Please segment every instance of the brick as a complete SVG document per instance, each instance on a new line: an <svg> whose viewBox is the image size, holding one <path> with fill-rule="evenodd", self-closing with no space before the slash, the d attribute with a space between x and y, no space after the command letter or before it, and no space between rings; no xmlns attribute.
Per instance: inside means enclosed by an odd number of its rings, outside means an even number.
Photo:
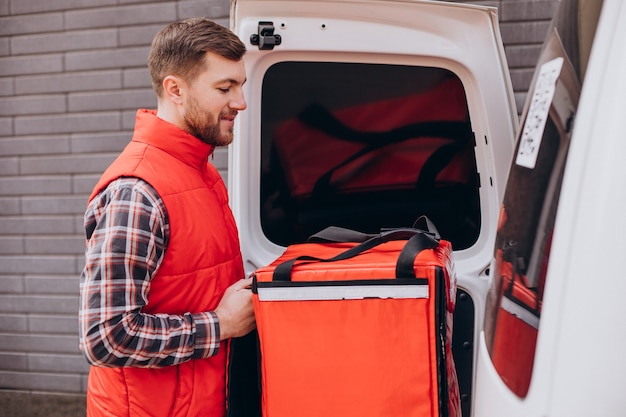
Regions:
<svg viewBox="0 0 626 417"><path fill-rule="evenodd" d="M9 0L0 0L0 16L4 16L9 14Z"/></svg>
<svg viewBox="0 0 626 417"><path fill-rule="evenodd" d="M62 11L81 8L96 7L116 4L118 0L56 0L52 1L30 0L21 0L17 1L13 1L11 5L11 10L13 14L17 14L38 13L54 11Z"/></svg>
<svg viewBox="0 0 626 417"><path fill-rule="evenodd" d="M25 288L24 281L22 277L16 276L0 275L0 293L4 293L19 294L24 292ZM4 329L3 324L2 316L0 316L0 329ZM2 249L2 253L10 253L3 250Z"/></svg>
<svg viewBox="0 0 626 417"><path fill-rule="evenodd" d="M514 91L527 91L531 82L534 73L534 69L529 68L527 69L518 69L510 71L511 79L513 86Z"/></svg>
<svg viewBox="0 0 626 417"><path fill-rule="evenodd" d="M154 37L166 24L163 23L152 25L144 25L136 27L124 27L119 29L119 36L120 46L129 46L150 45Z"/></svg>
<svg viewBox="0 0 626 417"><path fill-rule="evenodd" d="M0 96L10 96L15 94L14 82L13 78L1 78L0 81Z"/></svg>
<svg viewBox="0 0 626 417"><path fill-rule="evenodd" d="M24 15L4 17L0 18L0 36L16 35L32 33L37 33L59 31L63 29L63 17L62 13L48 13L46 14L42 14Z"/></svg>
<svg viewBox="0 0 626 417"><path fill-rule="evenodd" d="M85 256L81 257L80 256L76 258L76 270L79 271L80 271L79 274L83 272L86 263L85 260Z"/></svg>
<svg viewBox="0 0 626 417"><path fill-rule="evenodd" d="M13 118L7 117L0 117L0 137L13 135L14 131L14 129Z"/></svg>
<svg viewBox="0 0 626 417"><path fill-rule="evenodd" d="M28 356L24 353L8 353L2 352L0 355L0 369L7 371L22 371L28 369Z"/></svg>
<svg viewBox="0 0 626 417"><path fill-rule="evenodd" d="M144 67L145 68L141 68L124 70L123 75L123 86L126 88L136 88L141 87L148 88L152 89L152 82L150 74L148 68Z"/></svg>
<svg viewBox="0 0 626 417"><path fill-rule="evenodd" d="M76 155L56 156L24 157L21 161L21 172L24 174L53 174L94 173L103 172L117 156L117 154L110 154L93 154Z"/></svg>
<svg viewBox="0 0 626 417"><path fill-rule="evenodd" d="M11 51L13 55L32 54L48 52L60 52L80 50L89 50L103 48L109 48L118 46L117 41L117 29L102 29L98 30L71 31L55 33L48 33L40 35L16 36L11 39Z"/></svg>
<svg viewBox="0 0 626 417"><path fill-rule="evenodd" d="M521 46L509 46L505 47L505 52L508 64L511 69L524 68L533 68L535 67L541 51L541 45L523 45Z"/></svg>
<svg viewBox="0 0 626 417"><path fill-rule="evenodd" d="M127 110L122 112L122 128L125 130L131 131L131 133L134 129L136 118L137 111L135 110Z"/></svg>
<svg viewBox="0 0 626 417"><path fill-rule="evenodd" d="M61 254L65 255L70 254L79 254L83 253L85 247L84 238L83 236L71 235L56 235L54 236L46 236L28 237L24 239L24 245L26 254L31 255L43 254L44 255L54 255ZM84 206L82 206L82 212L84 212Z"/></svg>
<svg viewBox="0 0 626 417"><path fill-rule="evenodd" d="M83 238L85 234L84 229L84 211L79 214L74 215L74 227L71 233L79 235ZM79 261L83 259L84 250L81 249L80 254L77 258ZM80 262L78 262L79 267L76 271L81 271L84 265ZM85 207L87 206L88 196L90 195L84 195Z"/></svg>
<svg viewBox="0 0 626 417"><path fill-rule="evenodd" d="M0 254L24 254L24 238L20 236L14 236L0 235ZM5 282L0 276L0 280L2 280L2 284L0 284L0 293L3 292L3 288L6 288L7 281Z"/></svg>
<svg viewBox="0 0 626 417"><path fill-rule="evenodd" d="M11 158L0 158L0 175L17 175L19 172L19 160L16 156Z"/></svg>
<svg viewBox="0 0 626 417"><path fill-rule="evenodd" d="M69 111L102 111L119 109L156 108L156 97L152 89L129 89L127 90L85 93L71 93L69 96Z"/></svg>
<svg viewBox="0 0 626 417"><path fill-rule="evenodd" d="M30 390L52 392L63 392L76 393L81 392L82 382L82 376L69 374L44 373L26 372L25 373L19 372L0 371L0 386L5 387L9 387L20 390Z"/></svg>
<svg viewBox="0 0 626 417"><path fill-rule="evenodd" d="M10 314L0 314L0 327L3 333L23 333L28 331L28 323L26 315Z"/></svg>
<svg viewBox="0 0 626 417"><path fill-rule="evenodd" d="M26 215L44 214L49 214L53 215L58 214L83 214L86 206L86 199L82 196L70 195L72 196L63 196L45 197L41 196L33 197L22 197L22 213Z"/></svg>
<svg viewBox="0 0 626 417"><path fill-rule="evenodd" d="M230 12L230 4L227 2L213 2L201 0L197 0L195 1L190 1L178 2L177 6L179 18L184 18L200 16L205 16L213 19L220 18L226 18L227 22Z"/></svg>
<svg viewBox="0 0 626 417"><path fill-rule="evenodd" d="M12 215L20 213L20 203L19 199L13 197L11 198L0 198L0 213L4 216ZM0 191L1 189L1 183L0 185Z"/></svg>
<svg viewBox="0 0 626 417"><path fill-rule="evenodd" d="M74 257L65 255L61 256L38 256L2 255L0 258L0 270L6 273L12 273L16 274L23 273L50 273L54 274L71 273L76 273ZM30 312L58 311L54 308L60 307L59 300L36 300L42 303L40 307L36 302L29 303L23 302L26 300L19 300L23 304L21 308L36 308ZM4 309L7 304L10 300L3 300L0 306L0 309ZM53 310L45 309L44 306L52 305ZM24 310L28 312L31 310Z"/></svg>
<svg viewBox="0 0 626 417"><path fill-rule="evenodd" d="M69 314L77 314L79 304L78 299L78 295L73 296L65 295L0 295L0 310L6 313L26 313L30 314L41 313L51 313L58 314L62 313Z"/></svg>
<svg viewBox="0 0 626 417"><path fill-rule="evenodd" d="M74 153L113 152L118 153L129 143L132 136L132 132L112 132L114 133L96 134L98 133L89 134L73 135L71 139L71 148Z"/></svg>
<svg viewBox="0 0 626 417"><path fill-rule="evenodd" d="M6 234L12 234L37 235L59 233L65 233L69 230L75 230L72 216L56 216L42 217L30 216L2 216L0 219L0 229ZM9 272L9 270L4 270L0 267L0 271ZM36 271L27 271L30 272L38 272ZM54 271L46 271L51 273ZM24 259L27 261L30 259Z"/></svg>
<svg viewBox="0 0 626 417"><path fill-rule="evenodd" d="M79 291L79 274L74 275L29 275L25 277L24 282L25 291L29 294L54 294L77 295ZM84 252L84 244L83 242L81 253Z"/></svg>
<svg viewBox="0 0 626 417"><path fill-rule="evenodd" d="M80 385L81 389L80 393L84 393L87 391L88 383L88 374L83 374L85 375L81 375ZM125 0L120 0L123 1Z"/></svg>
<svg viewBox="0 0 626 417"><path fill-rule="evenodd" d="M32 333L68 334L75 334L78 328L78 318L76 314L71 315L29 315L29 331Z"/></svg>
<svg viewBox="0 0 626 417"><path fill-rule="evenodd" d="M66 71L74 71L133 67L146 67L149 51L149 46L143 47L118 48L109 50L103 50L84 52L68 52L65 59Z"/></svg>
<svg viewBox="0 0 626 417"><path fill-rule="evenodd" d="M96 184L101 174L87 175L77 175L73 176L72 183L72 189L74 193L79 194L84 194L86 198L91 192ZM0 198L0 204L3 202Z"/></svg>
<svg viewBox="0 0 626 417"><path fill-rule="evenodd" d="M538 22L524 22L502 23L500 26L503 43L507 45L514 45L534 43L538 44L542 44L546 36L550 23L549 21L540 21Z"/></svg>
<svg viewBox="0 0 626 417"><path fill-rule="evenodd" d="M148 3L154 3L158 1L165 2L169 1L167 0L118 0L117 4L129 4ZM187 1L185 0L177 0L180 1ZM208 0L211 1L216 1L214 0ZM220 0L222 1L224 0Z"/></svg>
<svg viewBox="0 0 626 417"><path fill-rule="evenodd" d="M49 113L63 113L67 111L66 98L62 95L48 95L46 96L19 96L11 98L6 98L0 102L0 116L17 115L46 114Z"/></svg>
<svg viewBox="0 0 626 417"><path fill-rule="evenodd" d="M82 239L85 233L83 228L84 222L84 214L82 211L81 213L73 216L72 223L72 228L67 230L73 234L80 235ZM80 254L76 254L80 260L83 256L84 250L81 249ZM85 195L85 208L86 204L88 195ZM77 271L82 270L82 264L81 266Z"/></svg>
<svg viewBox="0 0 626 417"><path fill-rule="evenodd" d="M16 117L14 122L15 126L15 135L21 135L56 134L63 133L94 132L94 131L101 132L119 130L120 124L120 117L118 112L103 112L94 114L84 113L74 113L63 115L39 116L26 116Z"/></svg>
<svg viewBox="0 0 626 417"><path fill-rule="evenodd" d="M58 54L58 55L51 54L49 55L25 56L15 57L8 57L0 58L0 76L20 75L31 74L51 73L63 71L63 60L62 55Z"/></svg>
<svg viewBox="0 0 626 417"><path fill-rule="evenodd" d="M18 195L39 194L43 195L58 194L66 194L70 192L71 180L69 177L33 177L22 176L18 177L8 177L4 178L0 177L0 195Z"/></svg>
<svg viewBox="0 0 626 417"><path fill-rule="evenodd" d="M0 38L0 56L6 56L10 55L10 38L6 37L2 38Z"/></svg>
<svg viewBox="0 0 626 417"><path fill-rule="evenodd" d="M74 29L123 26L146 24L158 22L168 22L176 20L176 10L173 3L163 3L110 7L104 8L69 11L65 13L65 29Z"/></svg>
<svg viewBox="0 0 626 417"><path fill-rule="evenodd" d="M503 2L499 9L500 17L501 21L505 22L510 21L546 20L551 20L558 8L559 3L558 0L549 0L519 1L519 0L514 2Z"/></svg>
<svg viewBox="0 0 626 417"><path fill-rule="evenodd" d="M50 154L69 153L70 149L70 141L68 135L52 135L48 136L22 136L18 138L14 138L0 139L0 155L5 155L7 156L14 155L18 156L44 154Z"/></svg>
<svg viewBox="0 0 626 417"><path fill-rule="evenodd" d="M71 72L41 76L28 76L15 78L15 94L38 94L63 92L84 91L114 89L119 89L122 85L122 70L116 70L97 71L79 72Z"/></svg>
<svg viewBox="0 0 626 417"><path fill-rule="evenodd" d="M29 370L37 372L75 373L85 373L89 371L89 365L83 355L77 355L43 354L28 354L28 362Z"/></svg>

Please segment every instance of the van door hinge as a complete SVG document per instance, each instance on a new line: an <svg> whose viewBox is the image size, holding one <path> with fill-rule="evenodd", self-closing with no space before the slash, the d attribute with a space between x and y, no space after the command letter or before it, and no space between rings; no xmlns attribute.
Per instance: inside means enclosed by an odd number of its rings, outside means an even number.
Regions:
<svg viewBox="0 0 626 417"><path fill-rule="evenodd" d="M260 50L269 50L273 49L275 45L280 45L282 40L280 35L275 35L274 32L275 29L273 23L274 22L260 21L258 25L258 33L250 35L250 41L252 45L258 45Z"/></svg>

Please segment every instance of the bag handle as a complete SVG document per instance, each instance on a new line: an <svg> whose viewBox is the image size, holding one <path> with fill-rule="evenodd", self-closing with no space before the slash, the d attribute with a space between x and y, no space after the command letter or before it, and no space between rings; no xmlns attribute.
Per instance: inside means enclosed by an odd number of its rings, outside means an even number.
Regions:
<svg viewBox="0 0 626 417"><path fill-rule="evenodd" d="M440 240L424 230L409 228L401 228L388 230L372 236L366 240L355 246L330 258L321 258L305 255L299 256L283 262L276 267L273 274L273 281L286 282L290 282L292 270L295 263L299 261L318 262L332 262L348 259L358 255L383 243L396 240L403 240L408 239L398 258L396 266L396 278L415 278L413 267L415 257L424 249L432 249L438 246ZM355 232L354 236L371 236L359 232ZM336 231L348 231L349 229L336 228Z"/></svg>

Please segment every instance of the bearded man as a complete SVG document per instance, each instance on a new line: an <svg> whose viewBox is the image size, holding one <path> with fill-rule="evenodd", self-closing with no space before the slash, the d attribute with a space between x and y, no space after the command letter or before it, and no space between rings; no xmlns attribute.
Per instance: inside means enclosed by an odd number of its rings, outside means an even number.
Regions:
<svg viewBox="0 0 626 417"><path fill-rule="evenodd" d="M86 260L80 283L80 346L91 366L87 394L88 417L133 416L225 416L226 340L248 334L255 326L250 289L251 279L245 279L236 224L228 204L227 191L220 175L208 159L216 147L228 145L233 139L233 125L238 112L246 108L242 87L246 80L243 59L245 47L238 37L227 29L202 17L172 23L160 31L153 40L148 62L158 103L156 110L138 110L132 140L95 185L85 214Z"/></svg>

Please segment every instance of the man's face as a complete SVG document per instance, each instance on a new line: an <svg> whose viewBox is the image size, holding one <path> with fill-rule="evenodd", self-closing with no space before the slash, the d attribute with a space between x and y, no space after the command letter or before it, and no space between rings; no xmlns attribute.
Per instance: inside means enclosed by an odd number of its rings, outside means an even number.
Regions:
<svg viewBox="0 0 626 417"><path fill-rule="evenodd" d="M204 142L216 146L225 146L231 143L233 139L233 132L234 120L238 112L245 109L247 105L244 98L242 87L246 80L245 69L243 60L233 61L212 53L207 53L206 60L206 68L189 86L189 90L184 105L184 113L183 117L186 130Z"/></svg>

